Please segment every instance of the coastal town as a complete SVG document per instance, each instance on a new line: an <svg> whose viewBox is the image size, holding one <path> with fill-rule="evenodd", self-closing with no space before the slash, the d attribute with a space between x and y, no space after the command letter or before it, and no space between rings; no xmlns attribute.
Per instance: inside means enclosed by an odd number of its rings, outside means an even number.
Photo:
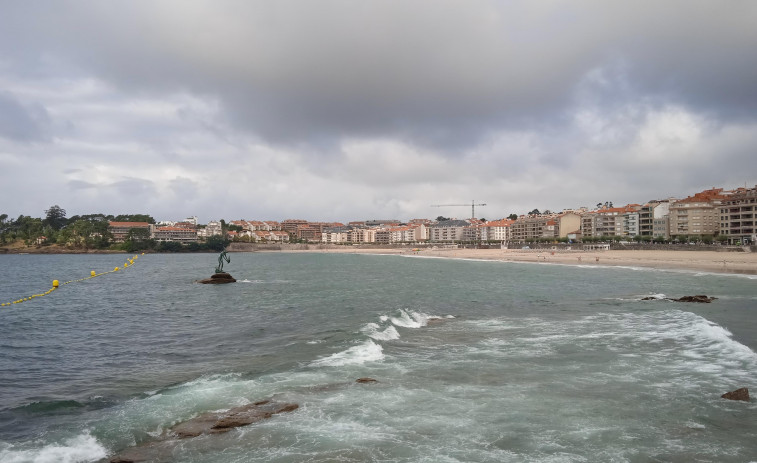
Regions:
<svg viewBox="0 0 757 463"><path fill-rule="evenodd" d="M432 243L437 244L467 243L492 244L503 246L537 243L584 243L588 245L611 242L697 242L707 244L751 245L756 242L757 187L735 189L711 188L681 199L667 198L649 201L643 204L615 205L611 202L599 203L593 208L583 207L558 212L533 210L529 213L491 220L472 218L462 220L440 216L435 219L419 218L408 220L390 219L337 222L314 222L298 219L272 220L214 220L202 225L195 216L179 221L156 221L145 215L108 217L98 214L66 219L64 210L56 206L47 211L48 219L32 219L32 225L20 230L18 224L30 221L23 216L16 220L7 220L7 215L0 216L0 246L23 239L27 246L56 245L92 248L144 242L190 246L191 251L207 241L254 243L315 243L341 245L360 244L375 244L379 245Z"/></svg>

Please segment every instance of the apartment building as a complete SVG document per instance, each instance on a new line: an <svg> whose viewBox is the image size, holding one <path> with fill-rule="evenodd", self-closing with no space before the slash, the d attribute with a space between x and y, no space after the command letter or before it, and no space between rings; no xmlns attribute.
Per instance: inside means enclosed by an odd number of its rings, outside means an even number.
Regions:
<svg viewBox="0 0 757 463"><path fill-rule="evenodd" d="M724 199L720 207L720 234L727 237L729 244L752 244L757 243L757 185L753 188L740 188L733 192L733 194Z"/></svg>
<svg viewBox="0 0 757 463"><path fill-rule="evenodd" d="M433 242L452 242L464 240L463 234L465 228L470 226L470 222L463 220L448 220L446 221L442 221L432 225L429 228L429 239Z"/></svg>
<svg viewBox="0 0 757 463"><path fill-rule="evenodd" d="M512 240L511 227L514 221L506 219L499 220L488 222L481 226L484 231L482 236L484 236L484 240L492 242L507 243Z"/></svg>
<svg viewBox="0 0 757 463"><path fill-rule="evenodd" d="M720 229L721 215L721 203L728 197L730 192L724 192L722 188L713 188L674 202L669 206L670 230L670 235L717 235Z"/></svg>
<svg viewBox="0 0 757 463"><path fill-rule="evenodd" d="M518 242L522 242L534 240L546 237L555 237L556 215L548 214L550 215L535 215L521 216L511 224L511 233L512 241Z"/></svg>
<svg viewBox="0 0 757 463"><path fill-rule="evenodd" d="M167 241L190 242L197 242L198 238L197 229L193 227L177 226L169 227L158 227L153 230L152 238L158 241Z"/></svg>
<svg viewBox="0 0 757 463"><path fill-rule="evenodd" d="M634 204L630 204L625 206L616 208L604 208L593 211L589 211L581 215L581 232L583 237L592 237L613 236L632 237L638 235L639 231L639 212L642 205Z"/></svg>
<svg viewBox="0 0 757 463"><path fill-rule="evenodd" d="M670 203L676 201L675 197L662 200L653 200L643 205L639 211L639 231L637 235L655 237L660 236L667 237L670 231L661 228L663 222L667 223L667 219L669 215L669 209Z"/></svg>

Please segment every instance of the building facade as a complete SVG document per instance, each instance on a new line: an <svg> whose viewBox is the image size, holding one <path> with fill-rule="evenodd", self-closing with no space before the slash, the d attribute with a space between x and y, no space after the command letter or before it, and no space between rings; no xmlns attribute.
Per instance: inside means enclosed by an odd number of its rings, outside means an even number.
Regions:
<svg viewBox="0 0 757 463"><path fill-rule="evenodd" d="M726 237L729 244L739 244L744 245L757 243L757 186L753 189L740 188L727 198L723 200L720 209L720 233Z"/></svg>

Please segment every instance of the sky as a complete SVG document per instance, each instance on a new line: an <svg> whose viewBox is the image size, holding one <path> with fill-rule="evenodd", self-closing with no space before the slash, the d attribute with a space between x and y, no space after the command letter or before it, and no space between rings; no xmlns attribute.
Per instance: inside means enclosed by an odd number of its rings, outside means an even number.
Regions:
<svg viewBox="0 0 757 463"><path fill-rule="evenodd" d="M583 1L393 0L257 0L44 1L0 0L0 213L43 217L50 206L59 205L70 215L147 213L159 220L177 220L196 215L201 223L218 219L339 221L449 217L468 218L471 207L431 205L482 203L475 215L491 220L536 209L556 211L612 201L615 205L686 196L711 187L732 188L757 185L757 2L750 0Z"/></svg>

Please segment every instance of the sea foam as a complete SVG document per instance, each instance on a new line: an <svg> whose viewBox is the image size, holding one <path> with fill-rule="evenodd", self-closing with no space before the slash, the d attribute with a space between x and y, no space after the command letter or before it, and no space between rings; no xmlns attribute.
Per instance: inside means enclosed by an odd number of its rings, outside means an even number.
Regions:
<svg viewBox="0 0 757 463"><path fill-rule="evenodd" d="M361 327L361 332L365 334L371 338L375 340L383 341L400 339L399 333L394 326L389 326L383 330L382 330L380 325L376 323L368 323L362 329Z"/></svg>
<svg viewBox="0 0 757 463"><path fill-rule="evenodd" d="M52 443L39 449L29 450L14 450L12 446L8 448L0 450L0 461L7 463L71 463L85 461L96 461L104 458L108 455L106 449L90 434L86 433L67 440L61 443Z"/></svg>
<svg viewBox="0 0 757 463"><path fill-rule="evenodd" d="M331 366L361 365L367 362L382 360L384 356L382 347L371 340L367 341L359 345L350 348L344 351L336 353L324 358L313 361L310 365L314 367Z"/></svg>
<svg viewBox="0 0 757 463"><path fill-rule="evenodd" d="M419 328L427 325L430 317L426 314L418 312L408 312L402 309L398 310L398 316L389 317L389 320L396 326L407 328Z"/></svg>

